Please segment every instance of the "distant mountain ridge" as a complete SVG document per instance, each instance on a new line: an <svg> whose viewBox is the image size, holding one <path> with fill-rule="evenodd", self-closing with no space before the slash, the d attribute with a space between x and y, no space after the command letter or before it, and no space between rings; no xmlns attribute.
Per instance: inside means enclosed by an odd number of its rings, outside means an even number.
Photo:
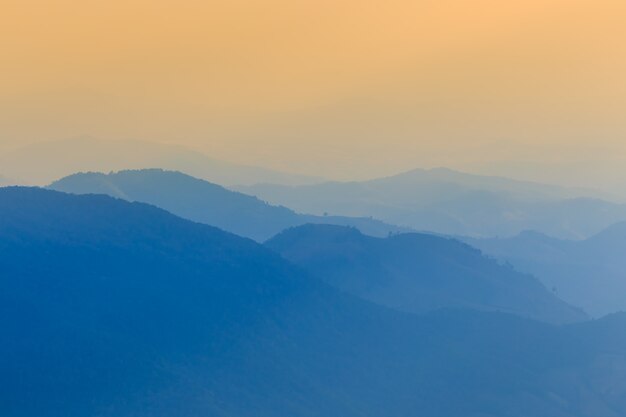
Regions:
<svg viewBox="0 0 626 417"><path fill-rule="evenodd" d="M275 204L282 204L295 210L318 214L322 212L350 216L373 216L387 222L420 230L452 235L479 237L513 236L525 230L537 230L552 236L577 239L588 237L617 221L626 220L626 205L600 200L594 192L512 180L504 178L467 174L445 169L423 170L419 169L389 177L359 182L329 182L318 184L298 186L288 186L260 184L235 188Z"/></svg>
<svg viewBox="0 0 626 417"><path fill-rule="evenodd" d="M3 176L1 174L0 177L0 187L2 187L18 185L19 182Z"/></svg>
<svg viewBox="0 0 626 417"><path fill-rule="evenodd" d="M128 200L149 203L165 209L179 216L195 221L215 226L239 235L261 241L268 239L286 228L307 223L323 223L349 225L357 227L365 233L380 236L407 231L410 229L393 226L370 218L353 218L338 216L317 216L300 214L281 206L272 206L254 197L228 190L220 186L178 172L166 171L159 169L146 169L105 174L99 173L80 173L66 177L51 184L49 189L79 194L105 194Z"/></svg>
<svg viewBox="0 0 626 417"><path fill-rule="evenodd" d="M585 240L577 241L555 239L536 232L525 232L515 237L504 239L478 239L464 238L466 242L492 256L510 263L519 269L537 276L546 286L556 289L561 297L574 305L580 306L596 317L620 311L626 311L626 272L626 222L620 222Z"/></svg>
<svg viewBox="0 0 626 417"><path fill-rule="evenodd" d="M266 246L282 254L285 258L341 290L376 303L403 311L421 313L442 308L468 308L489 311L501 311L550 322L561 323L583 321L588 318L582 311L568 305L549 292L534 277L518 273L482 256L479 251L459 241L425 234L409 233L383 239L365 236L355 229L340 226L320 225L306 225L286 230L267 242Z"/></svg>
<svg viewBox="0 0 626 417"><path fill-rule="evenodd" d="M284 173L269 169L230 163L211 158L199 152L177 145L163 144L137 140L106 140L89 137L81 137L72 139L52 141L33 144L0 155L0 165L4 174L34 185L45 185L57 179L77 172L92 171L106 172L133 169L140 169L156 167L180 171L222 185L248 185L260 182L268 182L294 185L321 182L322 179L301 175Z"/></svg>
<svg viewBox="0 0 626 417"><path fill-rule="evenodd" d="M583 196L599 198L605 194L593 189L567 187L530 181L519 180L505 177L467 173L443 167L424 169L419 168L386 177L369 180L368 183L389 183L393 184L403 181L407 183L439 181L446 183L458 184L462 186L480 188L507 193L513 196L538 199L539 198L551 199L558 198L577 198Z"/></svg>
<svg viewBox="0 0 626 417"><path fill-rule="evenodd" d="M183 220L153 206L128 202L102 195L72 195L41 189L14 187L0 189L0 330L0 414L4 417L124 417L217 416L232 417L378 417L382 416L477 417L617 417L626 414L626 370L626 315L570 326L552 326L503 314L462 311L442 311L422 316L398 313L345 295L309 276L262 246L212 227Z"/></svg>

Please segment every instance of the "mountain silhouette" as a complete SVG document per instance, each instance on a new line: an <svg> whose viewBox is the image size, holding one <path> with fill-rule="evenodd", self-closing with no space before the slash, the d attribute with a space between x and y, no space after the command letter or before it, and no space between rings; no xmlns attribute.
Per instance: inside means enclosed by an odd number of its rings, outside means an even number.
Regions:
<svg viewBox="0 0 626 417"><path fill-rule="evenodd" d="M463 239L470 244L480 249L491 256L508 262L519 269L535 275L547 286L558 292L559 296L570 303L581 307L596 317L620 311L626 311L626 301L623 296L626 291L626 260L624 256L626 252L626 222L620 222L585 240L577 241L552 238L536 232L525 232L513 238L501 239Z"/></svg>
<svg viewBox="0 0 626 417"><path fill-rule="evenodd" d="M155 205L184 218L215 226L233 233L260 241L264 241L286 228L307 223L322 223L352 225L369 234L381 236L408 230L368 218L353 218L338 216L317 216L300 214L284 207L270 205L254 197L228 190L220 186L181 173L156 169L147 169L106 174L96 173L84 173L72 175L50 184L51 189L79 194L93 193L110 195L132 201L144 202Z"/></svg>
<svg viewBox="0 0 626 417"><path fill-rule="evenodd" d="M320 178L284 173L268 169L230 163L211 158L199 152L177 145L163 144L137 140L106 140L89 137L79 137L71 139L43 142L25 146L0 155L0 166L3 170L3 174L20 179L26 184L45 185L59 178L81 171L97 171L104 172L157 167L185 172L196 177L223 185L248 185L263 182L294 185L321 182Z"/></svg>
<svg viewBox="0 0 626 417"><path fill-rule="evenodd" d="M0 189L0 285L0 414L4 417L152 416L315 417L431 416L540 417L616 417L626 413L624 362L626 358L626 316L618 315L588 323L559 327L502 314L452 310L418 316L389 310L336 291L260 245L212 227L184 220L152 206L96 195L77 196L41 189L12 187Z"/></svg>
<svg viewBox="0 0 626 417"><path fill-rule="evenodd" d="M409 227L415 230L427 231L450 235L461 235L475 237L512 237L525 230L536 230L555 237L580 239L591 236L609 225L626 219L626 205L600 200L597 192L512 180L504 178L472 175L441 168L429 170L416 170L385 178L356 182L335 182L298 186L290 186L261 184L236 188L241 191L256 196L271 203L284 205L295 210L316 214L327 212L338 215L353 216L371 216L393 224Z"/></svg>
<svg viewBox="0 0 626 417"><path fill-rule="evenodd" d="M265 243L268 247L282 254L285 258L341 290L385 306L408 312L420 313L446 307L467 308L489 311L501 311L556 323L573 322L587 319L583 312L568 305L552 294L534 277L522 274L485 257L477 250L456 240L424 234L411 233L398 235L384 239L365 236L353 228L323 225L307 225L287 230Z"/></svg>

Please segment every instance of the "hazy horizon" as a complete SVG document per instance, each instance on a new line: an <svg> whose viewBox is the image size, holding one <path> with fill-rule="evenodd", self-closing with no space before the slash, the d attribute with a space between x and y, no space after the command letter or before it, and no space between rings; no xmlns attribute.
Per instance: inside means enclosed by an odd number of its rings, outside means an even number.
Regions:
<svg viewBox="0 0 626 417"><path fill-rule="evenodd" d="M139 139L106 139L90 135L81 135L64 139L35 141L18 144L5 144L0 149L0 161L6 156L10 157L18 151L23 161L25 156L24 150L37 149L41 146L50 146L58 152L66 151L68 145L91 142L118 144L124 143L135 144L135 155L128 155L117 162L109 153L91 156L81 163L94 169L87 169L104 172L128 169L155 168L175 169L193 175L193 170L185 169L185 163L180 160L180 168L165 165L136 163L120 161L141 161L142 157L138 149L144 146L148 149L155 145L173 145L181 150L195 152L218 162L271 170L288 175L316 178L325 181L364 181L393 176L415 170L447 169L472 175L507 178L512 180L565 187L580 191L580 195L597 196L610 200L623 201L626 197L621 187L621 178L617 175L612 177L614 181L603 181L591 176L585 182L578 179L587 172L602 173L600 169L580 161L570 160L568 168L579 175L567 178L568 170L546 163L542 166L539 162L531 163L522 161L510 162L503 159L488 165L454 163L447 159L434 159L420 163L399 164L388 166L372 164L368 170L362 171L355 170L349 174L328 170L321 173L319 169L301 169L268 163L262 160L241 160L227 159L193 146L170 141L155 141ZM55 177L44 176L45 180L29 180L0 170L0 175L25 184L44 185L65 175L69 175L71 170ZM48 170L43 153L31 161L24 160L30 164L22 169L31 173ZM541 175L534 171L538 166L550 168L553 175ZM605 158L604 173L609 176L614 167L606 163L609 158ZM101 169L93 165L93 157L102 159ZM76 163L81 166L79 159L83 156L79 151L76 155ZM614 153L610 156L619 162L619 155ZM54 157L47 165L54 166L56 161ZM352 167L358 167L357 163L353 161ZM86 169L74 169L77 173ZM107 167L107 159L112 165ZM580 167L574 162L580 162Z"/></svg>
<svg viewBox="0 0 626 417"><path fill-rule="evenodd" d="M0 153L22 144L87 135L109 139L133 139L180 144L222 160L309 175L321 173L335 179L364 179L416 168L443 166L464 171L552 183L617 190L623 187L626 129L622 114L626 104L626 31L623 27L626 5L616 0L587 1L543 0L508 3L485 0L470 3L454 0L433 3L396 0L387 3L317 2L315 7L283 0L222 2L116 1L99 4L64 1L41 5L9 0L0 19L5 63L0 71Z"/></svg>

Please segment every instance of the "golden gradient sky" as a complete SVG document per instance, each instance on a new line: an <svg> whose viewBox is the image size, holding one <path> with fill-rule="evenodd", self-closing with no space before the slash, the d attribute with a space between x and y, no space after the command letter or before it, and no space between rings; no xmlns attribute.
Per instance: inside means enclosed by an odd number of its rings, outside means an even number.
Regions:
<svg viewBox="0 0 626 417"><path fill-rule="evenodd" d="M626 1L622 0L333 0L300 1L296 0L124 0L2 0L0 18L0 150L35 141L64 138L84 134L113 139L132 138L186 144L222 159L341 178L373 176L416 167L445 165L463 169L551 179L548 172L554 167L565 181L570 170L626 176L626 169L619 171L626 148Z"/></svg>

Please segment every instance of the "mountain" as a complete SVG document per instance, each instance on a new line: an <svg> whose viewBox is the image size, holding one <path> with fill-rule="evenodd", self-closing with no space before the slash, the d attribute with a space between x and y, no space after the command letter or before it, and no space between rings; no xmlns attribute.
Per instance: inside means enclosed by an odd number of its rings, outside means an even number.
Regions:
<svg viewBox="0 0 626 417"><path fill-rule="evenodd" d="M587 319L585 314L561 301L533 277L519 273L483 256L479 251L459 241L425 234L407 233L383 239L366 236L353 228L324 225L307 225L287 230L265 243L268 247L315 276L344 291L381 305L408 312L421 313L442 308L468 308L487 311L500 311L557 323L580 321Z"/></svg>
<svg viewBox="0 0 626 417"><path fill-rule="evenodd" d="M516 268L537 276L545 285L558 291L559 296L570 303L584 308L587 312L597 317L619 311L626 311L626 301L623 296L626 292L626 260L623 256L626 252L626 223L622 222L611 226L596 235L581 241L573 241L551 238L536 232L526 232L512 238L502 239L465 239L466 242L478 248L489 255L510 263Z"/></svg>
<svg viewBox="0 0 626 417"><path fill-rule="evenodd" d="M0 166L5 174L22 180L26 183L37 185L49 184L53 180L81 171L98 171L105 172L129 169L137 169L157 167L184 172L209 181L224 185L237 185L254 184L258 182L266 182L295 185L317 183L322 179L279 172L268 169L234 164L213 159L201 153L181 146L155 143L135 140L105 140L88 137L81 137L72 139L45 142L28 145L0 155Z"/></svg>
<svg viewBox="0 0 626 417"><path fill-rule="evenodd" d="M338 216L317 216L300 214L284 207L270 205L254 197L228 190L220 186L177 172L165 171L158 169L149 169L106 174L96 173L82 173L69 176L53 183L49 188L59 191L81 194L92 193L109 195L127 200L149 203L165 209L179 216L195 221L215 226L230 232L259 241L263 241L275 235L286 228L307 223L322 223L348 225L356 226L365 233L380 236L406 231L409 229L394 226L369 218L353 218Z"/></svg>
<svg viewBox="0 0 626 417"><path fill-rule="evenodd" d="M260 245L208 226L187 221L154 207L98 195L79 196L32 188L5 188L0 191L0 347L0 414L4 417L79 417L206 416L235 417L358 417L424 415L431 417L465 416L470 417L617 417L626 414L626 317L622 314L583 324L557 327L504 314L444 310L424 316L398 313L342 294L300 271Z"/></svg>
<svg viewBox="0 0 626 417"><path fill-rule="evenodd" d="M557 237L578 239L591 236L611 224L626 219L626 205L600 200L595 192L456 172L446 169L416 170L390 177L360 182L332 182L300 186L288 186L261 184L236 189L256 196L271 203L284 205L296 210L316 214L324 212L348 216L371 216L393 224L444 234L478 237L514 236L522 231L532 229Z"/></svg>

